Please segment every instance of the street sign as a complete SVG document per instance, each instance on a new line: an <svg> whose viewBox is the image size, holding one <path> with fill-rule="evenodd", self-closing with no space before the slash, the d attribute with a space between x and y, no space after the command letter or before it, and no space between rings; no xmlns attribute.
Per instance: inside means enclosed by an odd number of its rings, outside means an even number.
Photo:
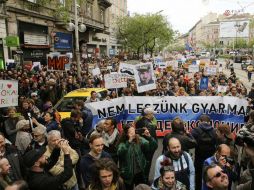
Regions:
<svg viewBox="0 0 254 190"><path fill-rule="evenodd" d="M17 36L7 36L5 39L5 43L7 47L18 47L20 45L19 41L19 37Z"/></svg>

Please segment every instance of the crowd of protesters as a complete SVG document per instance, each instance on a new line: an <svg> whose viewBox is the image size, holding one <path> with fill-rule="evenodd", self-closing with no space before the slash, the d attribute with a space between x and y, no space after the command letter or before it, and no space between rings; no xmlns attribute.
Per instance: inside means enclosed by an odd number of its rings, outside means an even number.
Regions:
<svg viewBox="0 0 254 190"><path fill-rule="evenodd" d="M75 64L72 65L71 70L63 72L49 71L43 66L38 72L28 71L23 68L14 68L7 71L0 71L0 80L19 80L19 105L15 107L1 108L0 157L0 189L60 190L76 190L80 189L99 190L123 190L142 189L165 190L204 190L208 189L223 190L229 189L246 190L254 190L254 110L250 112L242 131L250 137L249 142L242 138L245 143L235 145L235 138L227 124L220 124L217 129L212 127L209 115L201 115L199 119L199 125L190 132L185 130L184 121L178 116L171 122L172 131L163 137L163 150L159 158L153 158L159 142L156 136L157 122L151 107L144 108L141 115L136 118L134 122L124 125L122 130L118 130L116 118L109 117L92 126L92 114L84 105L88 102L100 101L93 91L87 102L75 101L69 118L61 119L59 113L52 107L58 100L70 91L80 88L89 88L104 87L103 75L109 72L105 67L112 66L111 71L118 71L120 59L103 60L95 59L91 62L102 70L101 75L93 76L89 71L89 64L82 63L82 69L81 78L78 78ZM144 92L138 93L135 80L128 79L128 87L121 89L109 91L106 100L122 96L232 96L248 99L251 110L254 99L254 84L248 94L243 83L237 78L235 73L232 69L229 77L222 73L209 76L208 89L200 90L200 81L202 77L207 76L205 72L197 72L190 77L185 69L180 68L171 71L163 70L157 73L156 89ZM149 179L153 159L155 159L154 180ZM227 86L226 91L218 92L218 86ZM190 153L190 149L195 149L194 159Z"/></svg>

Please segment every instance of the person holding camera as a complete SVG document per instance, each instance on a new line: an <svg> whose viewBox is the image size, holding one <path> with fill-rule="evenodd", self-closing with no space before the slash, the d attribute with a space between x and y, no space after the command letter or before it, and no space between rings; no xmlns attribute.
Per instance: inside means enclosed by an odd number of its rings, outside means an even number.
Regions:
<svg viewBox="0 0 254 190"><path fill-rule="evenodd" d="M236 190L250 190L254 189L254 149L254 130L247 130L245 131L240 133L240 137L238 133L237 139L242 140L244 147L245 152L247 156L249 159L249 161L247 165L247 169L245 170L244 171L241 176L240 179L238 186L237 185ZM239 141L237 141L238 143L239 145Z"/></svg>
<svg viewBox="0 0 254 190"><path fill-rule="evenodd" d="M203 168L204 168L210 165L215 164L221 167L226 174L227 174L229 182L228 189L230 190L232 185L232 182L237 180L237 173L235 170L235 162L233 158L231 158L232 153L230 148L229 146L225 144L222 144L218 146L214 156L212 156L208 158L204 161ZM207 185L203 182L202 189L203 190L207 190L209 189Z"/></svg>
<svg viewBox="0 0 254 190"><path fill-rule="evenodd" d="M135 127L132 123L128 123L123 129L123 133L120 138L117 153L119 160L120 174L124 181L126 189L132 190L134 185L137 185L143 183L147 183L148 177L146 171L148 162L147 161L147 155L153 150L157 148L157 144L153 137L147 138L150 140L147 140L136 133ZM148 130L144 130L144 135L151 136Z"/></svg>
<svg viewBox="0 0 254 190"><path fill-rule="evenodd" d="M50 157L51 158L47 158L44 153L46 152L46 148L44 146L40 149L35 150L35 149L31 150L24 155L24 159L25 165L29 168L28 175L28 182L30 190L54 190L58 189L69 179L70 179L73 174L73 169L72 162L70 156L70 147L67 140L63 139L59 139L56 143L58 147L54 149ZM55 164L58 160L60 153L60 149L64 154L64 165L63 163L64 170L59 175L53 176L53 175L49 173L49 171Z"/></svg>

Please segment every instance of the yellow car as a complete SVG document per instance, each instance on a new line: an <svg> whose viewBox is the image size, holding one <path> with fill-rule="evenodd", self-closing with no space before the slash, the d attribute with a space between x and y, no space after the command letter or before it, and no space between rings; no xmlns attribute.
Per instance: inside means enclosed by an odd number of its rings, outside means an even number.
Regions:
<svg viewBox="0 0 254 190"><path fill-rule="evenodd" d="M67 94L61 99L60 99L54 107L59 113L61 115L61 119L63 119L69 117L70 117L71 110L74 109L74 104L77 100L81 100L85 102L87 99L87 97L90 97L92 91L94 91L96 92L98 97L100 100L104 100L106 98L107 94L107 89L103 88L82 88L70 92Z"/></svg>

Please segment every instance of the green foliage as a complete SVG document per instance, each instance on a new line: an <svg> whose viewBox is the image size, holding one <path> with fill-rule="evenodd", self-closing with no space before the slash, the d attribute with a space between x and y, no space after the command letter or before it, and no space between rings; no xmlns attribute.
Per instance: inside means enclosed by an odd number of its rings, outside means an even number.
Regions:
<svg viewBox="0 0 254 190"><path fill-rule="evenodd" d="M158 14L146 14L144 15L136 14L131 17L126 16L118 19L117 24L117 35L118 39L122 39L122 45L138 53L141 52L148 51L152 54L156 47L159 50L167 46L172 39L173 35L173 31L165 16Z"/></svg>
<svg viewBox="0 0 254 190"><path fill-rule="evenodd" d="M254 44L254 38L250 39L250 40L248 44L248 48L253 48Z"/></svg>
<svg viewBox="0 0 254 190"><path fill-rule="evenodd" d="M71 7L74 6L74 0L65 0L65 5L61 4L59 0L37 0L37 3L42 6L45 7L49 7L55 9L55 10L52 16L53 16L59 20L60 20L66 23L70 20L71 14ZM86 3L86 0L77 0L77 3L80 5Z"/></svg>

